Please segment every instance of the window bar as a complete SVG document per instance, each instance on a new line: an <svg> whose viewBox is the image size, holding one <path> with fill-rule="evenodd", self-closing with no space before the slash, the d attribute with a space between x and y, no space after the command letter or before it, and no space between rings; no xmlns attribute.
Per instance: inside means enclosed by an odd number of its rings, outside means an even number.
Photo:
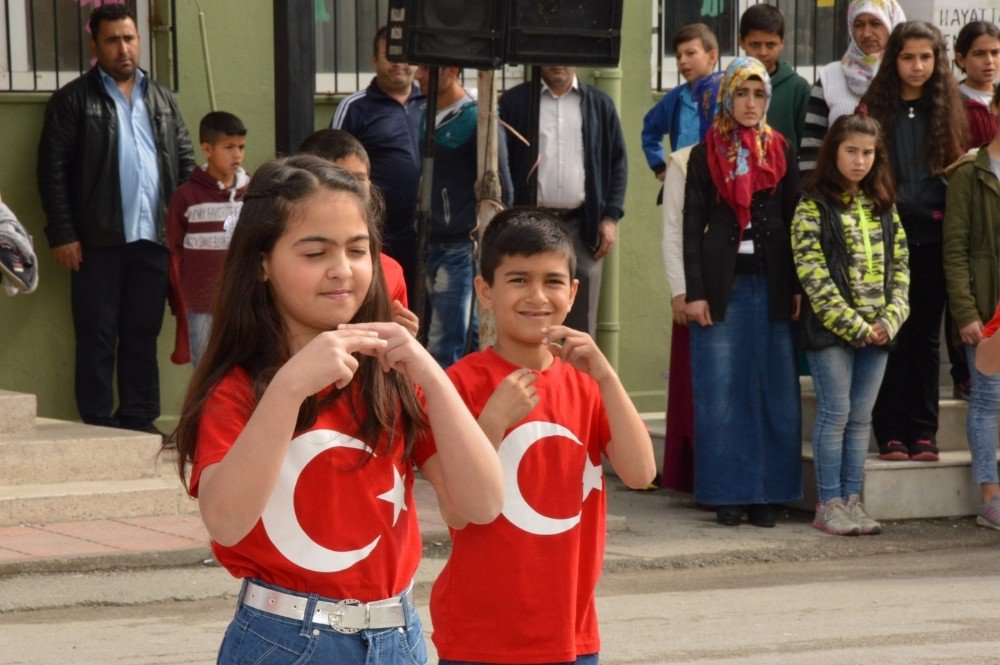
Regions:
<svg viewBox="0 0 1000 665"><path fill-rule="evenodd" d="M82 5L76 2L76 9L77 19L75 24L77 27L77 48L76 52L77 66L81 77L85 71L84 64L85 60L83 38L83 33L85 29L83 16Z"/></svg>
<svg viewBox="0 0 1000 665"><path fill-rule="evenodd" d="M28 3L29 17L29 27L28 34L31 39L30 60L31 58L31 69L33 82L32 89L37 92L38 88L38 73L36 47L37 49L35 30L34 3Z"/></svg>
<svg viewBox="0 0 1000 665"><path fill-rule="evenodd" d="M13 66L11 41L10 18L9 2L4 2L4 12L6 36L6 40L5 44L6 50L6 57L8 81L7 91L12 91L14 86Z"/></svg>
<svg viewBox="0 0 1000 665"><path fill-rule="evenodd" d="M59 43L59 12L57 6L57 0L53 0L52 4L53 28L55 72L55 87L57 90L60 86L60 56Z"/></svg>

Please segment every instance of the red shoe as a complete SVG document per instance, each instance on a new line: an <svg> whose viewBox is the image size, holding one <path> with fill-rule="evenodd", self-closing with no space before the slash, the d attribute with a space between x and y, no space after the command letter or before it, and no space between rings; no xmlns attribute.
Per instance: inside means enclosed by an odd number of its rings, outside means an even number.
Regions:
<svg viewBox="0 0 1000 665"><path fill-rule="evenodd" d="M909 447L909 455L911 460L918 461L939 461L939 451L933 440L926 438L919 438Z"/></svg>
<svg viewBox="0 0 1000 665"><path fill-rule="evenodd" d="M910 459L910 455L908 450L901 440L891 439L884 444L880 445L879 459L889 461L905 461Z"/></svg>

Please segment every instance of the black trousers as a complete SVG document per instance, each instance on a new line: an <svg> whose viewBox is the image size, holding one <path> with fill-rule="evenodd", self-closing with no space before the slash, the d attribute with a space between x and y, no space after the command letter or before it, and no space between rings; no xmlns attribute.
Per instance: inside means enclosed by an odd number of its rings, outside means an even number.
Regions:
<svg viewBox="0 0 1000 665"><path fill-rule="evenodd" d="M76 345L75 395L79 413L85 423L110 426L136 427L152 423L160 414L157 355L157 339L162 326L168 285L168 251L164 246L148 241L137 241L120 247L83 249L83 260L80 270L72 273L71 296ZM118 410L114 410L113 377L117 369Z"/></svg>
<svg viewBox="0 0 1000 665"><path fill-rule="evenodd" d="M873 411L873 428L877 442L881 446L891 439L899 440L909 446L918 438L928 438L934 442L938 426L939 376L939 334L946 303L946 293L941 244L909 246L910 285L909 290L910 314L898 334L896 346L889 355L885 375Z"/></svg>

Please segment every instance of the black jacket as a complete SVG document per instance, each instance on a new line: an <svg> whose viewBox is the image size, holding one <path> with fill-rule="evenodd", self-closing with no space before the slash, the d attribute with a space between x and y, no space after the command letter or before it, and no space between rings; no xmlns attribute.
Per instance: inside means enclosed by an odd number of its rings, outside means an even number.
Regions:
<svg viewBox="0 0 1000 665"><path fill-rule="evenodd" d="M115 103L106 92L97 66L55 92L47 104L42 134L38 149L37 181L47 221L45 231L50 247L56 247L78 241L85 247L110 247L124 245L125 238L121 198L117 141L118 123ZM169 91L147 76L145 102L149 110L158 155L159 187L159 205L156 220L160 242L164 242L166 209L173 191L185 181L195 165L191 141L175 101Z"/></svg>
<svg viewBox="0 0 1000 665"><path fill-rule="evenodd" d="M848 303L853 301L848 275L847 243L841 219L840 210L832 205L822 196L811 193L810 197L816 202L821 214L820 242L825 260L832 280L840 294ZM806 350L818 350L837 345L847 348L852 348L849 342L826 328L815 313L807 295L803 294L800 319L797 328L797 335L800 346ZM884 287L888 293L895 263L894 253L896 228L894 223L892 209L881 214L880 221L884 245L886 249L884 257ZM891 348L896 345L894 339L883 348Z"/></svg>
<svg viewBox="0 0 1000 665"><path fill-rule="evenodd" d="M581 236L588 246L596 249L598 242L598 226L605 218L618 222L624 213L623 207L627 180L627 163L625 143L619 119L612 99L602 91L579 81L581 99L586 197L581 215ZM523 83L504 93L499 100L499 116L523 136L528 137L530 120L530 83ZM528 205L527 180L532 167L529 148L511 132L507 132L507 144L516 205Z"/></svg>
<svg viewBox="0 0 1000 665"><path fill-rule="evenodd" d="M688 164L683 221L684 268L686 283L686 301L708 300L712 320L724 321L729 295L734 281L739 238L739 228L735 212L720 196L709 172L705 142L693 147ZM790 224L800 195L797 162L793 150L786 148L785 155L787 167L786 175L774 189L755 192L751 204L751 222L757 231L755 249L763 257L769 289L769 318L778 321L789 321L792 311L792 296L801 292L792 262Z"/></svg>
<svg viewBox="0 0 1000 665"><path fill-rule="evenodd" d="M896 182L897 198L896 202L897 210L909 244L915 246L941 243L946 195L946 183L942 177L931 173L927 161L926 132L927 118L930 111L930 100L922 99L901 102L889 155ZM911 107L914 114L910 118Z"/></svg>

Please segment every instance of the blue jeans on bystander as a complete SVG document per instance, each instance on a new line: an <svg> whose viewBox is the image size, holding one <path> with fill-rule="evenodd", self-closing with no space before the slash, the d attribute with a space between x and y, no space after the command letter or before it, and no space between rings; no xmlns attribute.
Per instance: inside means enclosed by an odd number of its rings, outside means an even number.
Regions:
<svg viewBox="0 0 1000 665"><path fill-rule="evenodd" d="M872 410L878 394L888 357L887 351L877 346L868 346L858 349L837 346L806 352L817 397L817 407L812 442L819 501L824 503L837 498L848 499L851 494L860 494L871 431Z"/></svg>
<svg viewBox="0 0 1000 665"><path fill-rule="evenodd" d="M210 313L188 312L186 314L188 323L189 335L189 345L192 368L197 368L205 351L211 330L212 320L212 316Z"/></svg>
<svg viewBox="0 0 1000 665"><path fill-rule="evenodd" d="M441 366L446 368L464 356L471 328L472 342L467 346L472 350L478 350L478 320L473 308L473 282L474 278L473 247L471 242L428 243L426 256L427 272L427 288L429 307L428 350ZM470 313L473 321L470 328Z"/></svg>
<svg viewBox="0 0 1000 665"><path fill-rule="evenodd" d="M969 406L967 416L967 437L972 459L973 481L978 484L994 484L999 483L997 461L998 415L1000 411L1000 375L988 376L981 373L975 366L975 346L966 345L965 350L969 368L971 381Z"/></svg>

